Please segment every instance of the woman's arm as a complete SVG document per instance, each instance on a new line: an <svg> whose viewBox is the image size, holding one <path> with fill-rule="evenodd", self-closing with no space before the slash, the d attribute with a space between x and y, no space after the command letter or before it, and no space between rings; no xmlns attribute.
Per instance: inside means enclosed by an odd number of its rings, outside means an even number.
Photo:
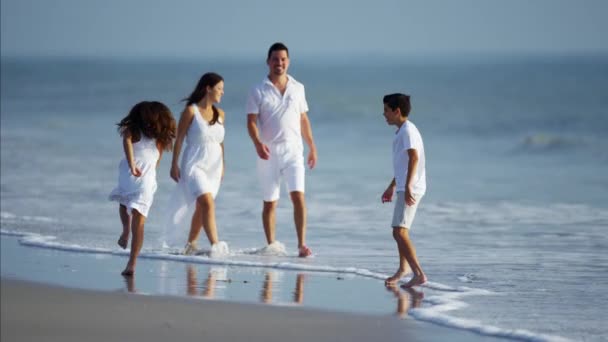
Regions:
<svg viewBox="0 0 608 342"><path fill-rule="evenodd" d="M170 174L171 178L177 182L179 181L180 177L179 162L179 158L181 151L182 145L188 129L194 117L194 112L187 106L181 114L177 129L177 134L174 145L173 149L173 153L172 164Z"/></svg>

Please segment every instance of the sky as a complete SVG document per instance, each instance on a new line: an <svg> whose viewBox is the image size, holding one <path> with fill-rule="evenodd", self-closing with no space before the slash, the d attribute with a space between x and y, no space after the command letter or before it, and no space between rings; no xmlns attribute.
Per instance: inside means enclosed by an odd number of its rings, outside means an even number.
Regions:
<svg viewBox="0 0 608 342"><path fill-rule="evenodd" d="M0 0L1 56L89 56L128 57L227 57L242 58L264 56L269 46L277 40L286 43L292 54L320 57L391 56L496 53L500 54L537 53L608 53L608 0L384 0L302 0L298 1L252 0Z"/></svg>

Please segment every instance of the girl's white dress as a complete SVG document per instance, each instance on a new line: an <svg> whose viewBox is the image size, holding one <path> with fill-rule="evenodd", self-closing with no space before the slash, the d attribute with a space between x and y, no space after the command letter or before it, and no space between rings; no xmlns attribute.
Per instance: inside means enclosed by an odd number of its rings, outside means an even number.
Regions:
<svg viewBox="0 0 608 342"><path fill-rule="evenodd" d="M182 246L186 242L190 228L191 220L195 207L197 198L203 194L210 193L214 199L219 190L223 168L223 156L221 144L224 140L225 130L220 117L215 124L211 125L203 118L196 105L192 105L195 115L188 129L185 139L186 145L183 151L180 164L180 179L171 198L168 213L169 219L165 228L164 243L169 246Z"/></svg>
<svg viewBox="0 0 608 342"><path fill-rule="evenodd" d="M160 155L156 144L156 140L147 137L141 132L141 139L133 144L134 161L142 173L140 177L136 177L132 175L126 158L122 159L119 164L118 181L118 186L109 194L109 200L119 202L127 207L129 214L135 209L144 216L147 217L157 188L156 173L156 165Z"/></svg>

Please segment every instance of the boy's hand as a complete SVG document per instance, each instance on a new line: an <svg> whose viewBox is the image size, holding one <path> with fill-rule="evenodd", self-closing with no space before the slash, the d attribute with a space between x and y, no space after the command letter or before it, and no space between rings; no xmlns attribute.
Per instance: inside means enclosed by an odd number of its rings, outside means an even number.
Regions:
<svg viewBox="0 0 608 342"><path fill-rule="evenodd" d="M393 187L388 187L382 195L381 199L382 203L391 202L393 197L394 189Z"/></svg>
<svg viewBox="0 0 608 342"><path fill-rule="evenodd" d="M142 173L140 169L137 167L132 167L131 170L132 175L136 177L140 177Z"/></svg>
<svg viewBox="0 0 608 342"><path fill-rule="evenodd" d="M416 201L411 192L409 189L406 189L405 194L405 201L408 206L411 206L415 204L416 202Z"/></svg>

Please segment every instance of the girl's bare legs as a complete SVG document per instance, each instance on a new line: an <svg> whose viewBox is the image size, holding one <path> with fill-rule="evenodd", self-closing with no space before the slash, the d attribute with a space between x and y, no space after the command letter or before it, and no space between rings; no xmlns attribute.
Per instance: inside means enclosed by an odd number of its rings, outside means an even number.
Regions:
<svg viewBox="0 0 608 342"><path fill-rule="evenodd" d="M130 219L126 206L122 205L119 205L119 214L121 222L123 227L123 231L117 243L122 249L126 249L128 243L130 230Z"/></svg>
<svg viewBox="0 0 608 342"><path fill-rule="evenodd" d="M131 223L132 235L130 257L125 270L123 270L122 275L127 276L133 276L135 269L137 256L138 256L143 245L145 216L144 216L136 210L134 208L132 211L132 219Z"/></svg>

